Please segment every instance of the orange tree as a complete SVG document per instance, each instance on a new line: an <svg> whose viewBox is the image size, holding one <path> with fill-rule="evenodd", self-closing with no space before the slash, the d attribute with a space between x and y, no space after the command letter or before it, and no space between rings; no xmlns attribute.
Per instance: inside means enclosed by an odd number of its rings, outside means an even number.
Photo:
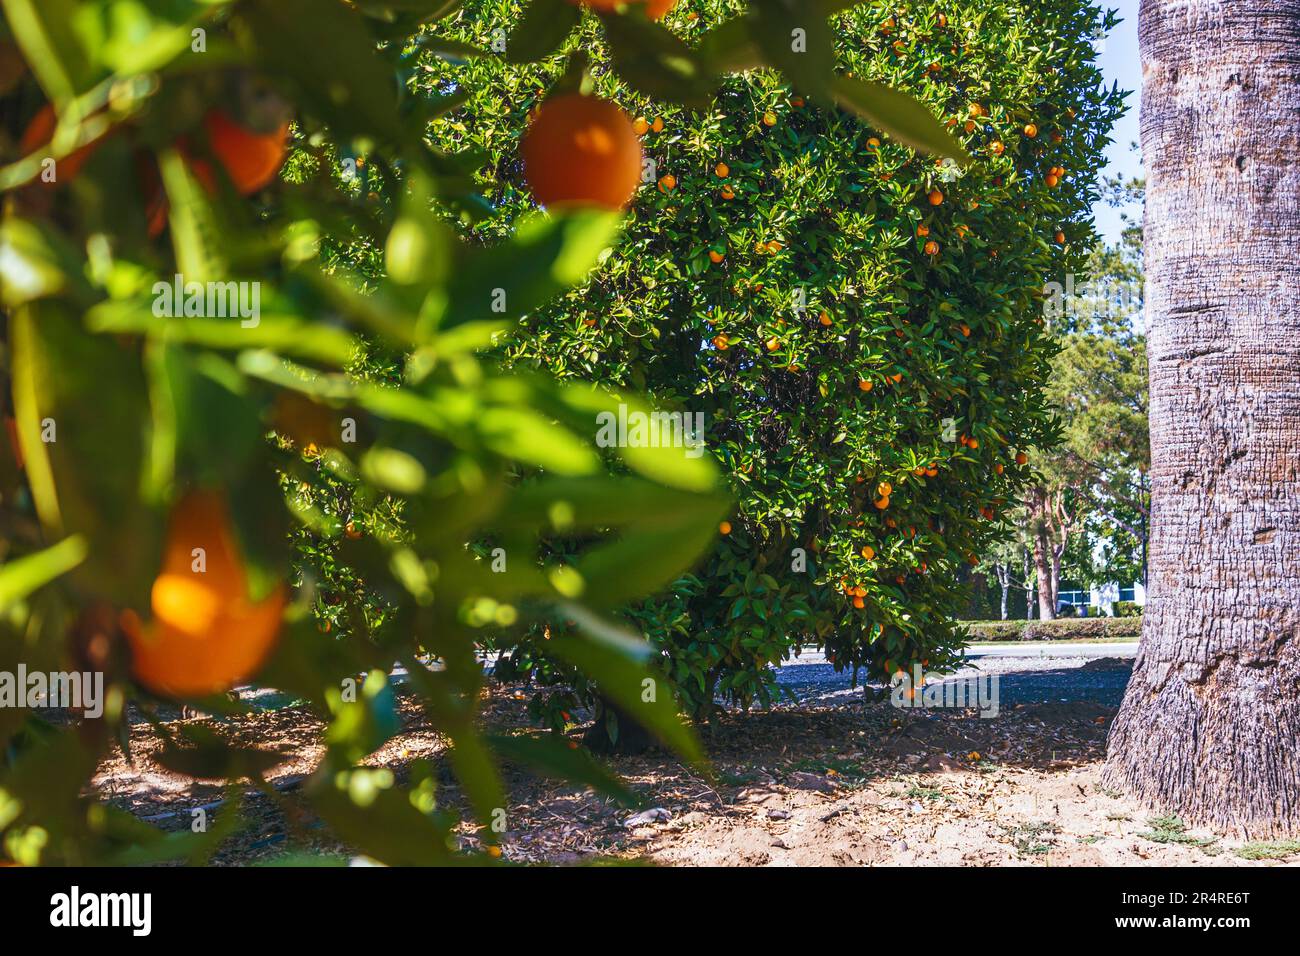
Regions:
<svg viewBox="0 0 1300 956"><path fill-rule="evenodd" d="M935 669L951 662L958 642L951 619L961 600L956 571L1006 530L1002 513L1032 474L1024 448L1052 443L1056 428L1041 396L1052 348L1042 324L1041 288L1062 272L1080 272L1094 235L1089 217L1108 129L1122 108L1122 96L1101 86L1091 38L1113 22L1085 0L1050 0L1027 7L1004 0L926 0L911 4L828 5L837 69L818 86L765 69L728 76L715 102L686 110L659 99L669 79L622 69L645 61L626 48L627 36L564 14L564 4L537 0L524 16L552 45L567 35L561 51L591 58L595 87L630 111L650 162L622 240L589 282L525 318L501 349L509 364L651 393L661 405L705 415L708 447L727 473L739 503L705 561L664 595L631 608L630 615L659 647L694 713L707 714L718 694L746 705L771 700L772 665L800 643L821 643L837 667L879 677L920 661ZM435 141L486 153L481 183L497 214L475 225L477 235L496 236L533 205L509 128L487 120L506 113L523 120L568 61L553 57L476 61L471 88ZM964 145L974 162L936 159L892 126L888 107L856 116L824 108L827 100L879 83L915 94ZM741 20L741 3L691 0L674 5L664 19L686 42L668 52L710 57ZM571 706L572 671L531 640L513 650L506 667L557 685L534 700L539 709ZM505 0L475 0L433 29L444 39L484 43L514 12ZM421 83L447 92L457 72L431 57ZM760 42L726 62L737 67L769 44ZM542 32L539 9L560 25Z"/></svg>
<svg viewBox="0 0 1300 956"><path fill-rule="evenodd" d="M476 82L464 61L495 56L498 36L472 47L426 27L459 6L444 0L0 0L0 290L4 439L0 448L0 857L25 863L132 862L208 855L239 821L226 811L205 832L164 833L97 799L87 784L101 758L143 721L163 736L162 765L195 776L259 783L281 755L235 744L215 725L166 725L160 704L190 701L221 715L248 708L225 692L251 679L302 699L326 721L325 756L303 791L337 836L386 863L426 863L455 858L457 820L424 764L395 773L362 763L398 726L391 675L396 664L449 746L449 761L491 856L507 822L497 759L508 759L629 796L600 766L558 742L524 736L485 737L476 720L484 640L541 622L549 651L689 760L701 757L646 643L611 624L609 612L672 582L707 548L728 505L713 463L670 448L597 448L592 416L635 399L518 370L506 375L476 354L517 320L581 283L617 239L619 194L585 195L543 168L559 202L550 214L518 217L489 242L463 241L454 232L492 213L471 177L483 155L429 144L430 130L459 125L455 112ZM679 99L705 103L722 61L773 62L825 90L830 48L814 45L815 70L769 42L792 26L788 5L762 0L743 30L722 35L708 60L681 52L640 10L601 13L628 60L620 69ZM858 109L910 110L920 140L942 145L942 131L915 106L862 86L840 97ZM606 131L576 127L558 136L605 175ZM436 96L414 90L426 55L463 70ZM538 26L506 44L521 59L548 32ZM19 675L44 675L54 700Z"/></svg>

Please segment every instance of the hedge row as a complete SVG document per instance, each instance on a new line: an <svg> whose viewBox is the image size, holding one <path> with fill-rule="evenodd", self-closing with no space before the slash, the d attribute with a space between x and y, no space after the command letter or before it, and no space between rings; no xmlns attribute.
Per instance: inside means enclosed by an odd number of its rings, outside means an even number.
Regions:
<svg viewBox="0 0 1300 956"><path fill-rule="evenodd" d="M983 622L966 622L962 623L971 641L1064 640L1074 640L1108 638L1140 638L1142 617L1099 617L1095 618L1074 618L1045 621L1036 620L1032 621L1018 620Z"/></svg>

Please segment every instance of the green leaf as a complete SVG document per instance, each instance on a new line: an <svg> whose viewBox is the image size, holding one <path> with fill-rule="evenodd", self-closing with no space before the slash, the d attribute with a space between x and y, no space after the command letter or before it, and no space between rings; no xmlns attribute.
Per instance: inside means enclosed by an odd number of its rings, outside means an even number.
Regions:
<svg viewBox="0 0 1300 956"><path fill-rule="evenodd" d="M144 455L142 422L149 416L147 388L140 357L110 337L88 334L70 309L60 300L40 300L15 309L10 325L16 420L36 510L50 534L83 533L89 544L88 558L74 573L82 582L123 597L123 603L146 603L149 583L156 568L161 529L159 516L139 502Z"/></svg>
<svg viewBox="0 0 1300 956"><path fill-rule="evenodd" d="M521 221L511 239L486 249L463 246L451 285L447 314L455 318L445 324L449 327L473 320L494 317L503 322L513 320L543 305L585 279L598 262L601 254L615 243L622 218L620 213L586 208L553 215L536 214Z"/></svg>
<svg viewBox="0 0 1300 956"><path fill-rule="evenodd" d="M648 643L611 625L582 607L566 604L561 607L562 613L576 624L583 636L561 634L553 637L547 644L547 649L593 678L603 692L625 712L683 758L698 767L706 767L704 754L694 734L680 719L675 698L665 679L650 667L655 653Z"/></svg>
<svg viewBox="0 0 1300 956"><path fill-rule="evenodd" d="M581 8L568 0L532 0L527 9L506 42L506 59L512 63L528 63L535 62L555 52L581 20Z"/></svg>
<svg viewBox="0 0 1300 956"><path fill-rule="evenodd" d="M416 157L428 154L420 144L421 130L408 127L397 107L396 74L378 54L363 16L344 4L314 0L254 0L239 5L236 17L247 18L255 54L265 70L293 87L294 99L327 124L338 141L376 137L384 144L402 144Z"/></svg>
<svg viewBox="0 0 1300 956"><path fill-rule="evenodd" d="M450 857L447 841L450 834L437 818L418 811L409 791L392 785L391 772L359 768L333 774L315 784L310 792L311 802L338 837L361 852L381 862L394 866L410 865L419 866L446 864Z"/></svg>
<svg viewBox="0 0 1300 956"><path fill-rule="evenodd" d="M477 420L476 427L486 445L501 456L537 466L560 475L580 475L594 473L600 466L599 458L589 445L567 430L526 407L486 409Z"/></svg>
<svg viewBox="0 0 1300 956"><path fill-rule="evenodd" d="M0 612L7 610L9 606L79 565L86 558L87 546L84 537L73 535L39 552L21 557L0 565Z"/></svg>
<svg viewBox="0 0 1300 956"><path fill-rule="evenodd" d="M714 74L736 73L758 68L764 65L763 55L753 35L750 16L742 16L724 22L706 32L697 48L698 55Z"/></svg>
<svg viewBox="0 0 1300 956"><path fill-rule="evenodd" d="M83 300L89 298L90 291L83 277L83 265L74 248L58 233L44 224L24 219L16 215L6 215L0 226L0 306L12 308L27 302L71 292Z"/></svg>
<svg viewBox="0 0 1300 956"><path fill-rule="evenodd" d="M208 194L194 176L189 165L177 149L168 148L159 155L159 166L169 203L169 219L177 269L185 283L196 282L225 281L229 275L229 263L224 244L224 237Z"/></svg>
<svg viewBox="0 0 1300 956"><path fill-rule="evenodd" d="M861 116L883 131L909 146L930 153L952 158L963 164L970 162L971 158L964 148L920 101L911 96L884 85L845 76L836 76L833 86L835 99L845 108Z"/></svg>
<svg viewBox="0 0 1300 956"><path fill-rule="evenodd" d="M348 332L299 315L259 313L256 325L246 325L236 318L154 317L151 300L136 299L105 302L92 308L86 315L86 324L93 332L146 335L157 341L224 350L240 350L267 349L277 353L342 367L357 354L359 345L355 337Z"/></svg>
<svg viewBox="0 0 1300 956"><path fill-rule="evenodd" d="M716 83L700 56L672 32L648 19L640 12L626 15L604 14L602 19L610 45L613 62L619 76L637 91L654 98L680 103L695 109L708 107Z"/></svg>
<svg viewBox="0 0 1300 956"><path fill-rule="evenodd" d="M90 66L93 61L77 37L74 27L78 12L78 4L72 0L3 0L3 9L9 26L27 61L50 100L59 108L87 88L91 79Z"/></svg>
<svg viewBox="0 0 1300 956"><path fill-rule="evenodd" d="M782 71L796 88L811 95L824 96L830 92L834 63L834 38L824 14L807 4L806 0L752 0L753 13L750 25L751 32L768 61Z"/></svg>
<svg viewBox="0 0 1300 956"><path fill-rule="evenodd" d="M642 802L630 792L620 779L599 763L584 749L572 746L570 742L555 736L536 737L519 734L515 735L493 735L488 738L489 746L503 759L522 764L544 775L560 780L586 784L598 792L612 797L626 806L639 806Z"/></svg>

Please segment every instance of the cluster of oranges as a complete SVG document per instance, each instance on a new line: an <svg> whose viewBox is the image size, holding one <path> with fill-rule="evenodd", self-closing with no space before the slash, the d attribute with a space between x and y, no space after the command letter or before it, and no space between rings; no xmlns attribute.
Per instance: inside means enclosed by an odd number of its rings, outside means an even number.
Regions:
<svg viewBox="0 0 1300 956"><path fill-rule="evenodd" d="M290 125L287 120L270 132L260 132L248 128L221 109L212 109L205 114L202 124L211 156L220 164L231 184L240 195L248 196L265 188L273 181L285 161L288 151ZM157 171L144 152L137 153L137 167L143 188L150 235L157 236L166 225L167 203ZM34 116L21 137L20 146L25 155L33 154L50 143L57 126L57 118L52 105L47 104ZM183 137L176 144L192 173L211 194L217 191L217 176L210 162L196 152L190 139ZM97 148L98 141L81 147L64 158L54 180L55 185L74 179Z"/></svg>

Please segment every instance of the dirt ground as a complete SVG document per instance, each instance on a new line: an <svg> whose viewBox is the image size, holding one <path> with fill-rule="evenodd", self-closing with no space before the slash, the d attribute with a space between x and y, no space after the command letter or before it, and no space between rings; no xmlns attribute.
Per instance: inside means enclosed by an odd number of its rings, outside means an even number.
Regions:
<svg viewBox="0 0 1300 956"><path fill-rule="evenodd" d="M663 753L613 758L610 764L645 802L641 810L624 808L583 788L554 784L507 766L509 832L504 841L504 858L515 862L574 864L605 859L634 859L669 865L1126 865L1271 865L1300 862L1298 846L1246 845L1182 826L1176 819L1156 818L1100 782L1100 765L1111 708L1086 702L1017 705L993 720L978 718L974 711L902 711L862 700L834 707L802 706L765 713L726 715L705 738L715 772L711 781ZM298 791L322 755L321 724L302 709L290 706L222 721L222 728L243 743L281 749L288 758L267 775L275 792L244 794L239 833L222 847L212 862L235 865L264 862L287 853L352 855L311 813ZM162 742L143 721L133 732L131 762L118 754L103 763L92 785L104 798L165 829L187 827L194 807L221 814L224 788L169 772L150 759ZM413 699L401 699L404 728L367 763L392 768L398 780L417 757L442 765L446 742L430 728ZM500 727L526 727L522 692L497 685L485 701L488 724ZM444 805L459 805L453 776L442 772ZM471 850L479 843L473 826L463 827L462 846Z"/></svg>

